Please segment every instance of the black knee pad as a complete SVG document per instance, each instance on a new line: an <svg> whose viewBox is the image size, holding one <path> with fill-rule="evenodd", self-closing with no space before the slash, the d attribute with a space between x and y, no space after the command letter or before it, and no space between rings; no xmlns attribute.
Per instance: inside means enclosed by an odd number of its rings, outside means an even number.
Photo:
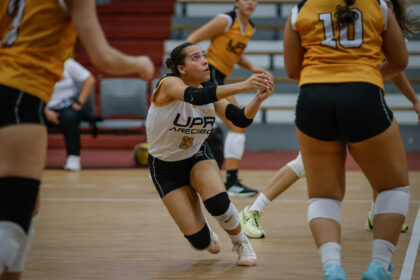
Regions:
<svg viewBox="0 0 420 280"><path fill-rule="evenodd" d="M10 221L19 224L27 234L29 227L35 206L39 190L40 181L35 179L18 177L5 177L0 179L0 221Z"/></svg>
<svg viewBox="0 0 420 280"><path fill-rule="evenodd" d="M184 235L184 236L190 243L195 249L200 250L206 249L210 244L211 240L210 234L210 230L207 224L207 222L202 229L198 232L192 235Z"/></svg>
<svg viewBox="0 0 420 280"><path fill-rule="evenodd" d="M222 192L204 201L204 204L208 212L213 216L219 216L225 213L228 209L230 204L230 200L228 196L227 192Z"/></svg>

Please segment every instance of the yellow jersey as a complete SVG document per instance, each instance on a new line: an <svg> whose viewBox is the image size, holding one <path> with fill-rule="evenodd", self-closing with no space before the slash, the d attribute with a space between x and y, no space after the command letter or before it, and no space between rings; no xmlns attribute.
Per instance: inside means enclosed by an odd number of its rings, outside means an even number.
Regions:
<svg viewBox="0 0 420 280"><path fill-rule="evenodd" d="M383 0L358 0L349 8L357 13L358 17L353 24L346 26L340 30L336 27L337 23L334 15L337 5L344 5L344 1L318 0L309 0L301 2L293 8L291 18L292 28L298 32L302 45L305 50L299 84L300 87L305 84L320 83L367 82L375 85L383 89L383 79L379 69L383 61L382 52L382 33L387 27L388 8Z"/></svg>
<svg viewBox="0 0 420 280"><path fill-rule="evenodd" d="M255 25L249 20L244 30L239 20L236 9L232 11L224 14L217 15L225 17L229 20L229 24L224 33L211 38L210 46L206 53L208 62L220 72L226 76L232 72L235 64L239 61L241 54L242 54L255 30Z"/></svg>
<svg viewBox="0 0 420 280"><path fill-rule="evenodd" d="M60 80L63 70L64 58L71 51L76 39L76 33L70 18L66 13L62 4L60 5L59 0L37 0L25 1L3 0L0 5L0 84L15 88L24 91L41 99L47 103L52 94L55 83Z"/></svg>

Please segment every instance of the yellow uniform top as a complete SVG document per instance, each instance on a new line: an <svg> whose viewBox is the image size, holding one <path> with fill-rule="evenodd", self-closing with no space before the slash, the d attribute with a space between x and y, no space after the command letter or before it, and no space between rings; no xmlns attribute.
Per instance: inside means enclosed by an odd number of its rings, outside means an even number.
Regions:
<svg viewBox="0 0 420 280"><path fill-rule="evenodd" d="M21 1L5 0L0 2L0 83L32 94L47 102L52 94L55 83L61 78L65 56L69 53L76 40L76 33L69 17L60 5L57 0L39 0Z"/></svg>
<svg viewBox="0 0 420 280"><path fill-rule="evenodd" d="M244 31L241 25L236 10L231 11L231 12L219 15L225 17L229 20L229 24L225 32L211 38L210 46L206 53L208 62L220 72L226 76L230 74L238 61L254 31L255 27L253 23L249 20Z"/></svg>
<svg viewBox="0 0 420 280"><path fill-rule="evenodd" d="M308 0L302 2L293 8L291 18L292 27L298 32L302 45L305 50L299 86L311 83L332 83L355 82L365 82L373 84L383 89L383 79L379 69L380 65L383 61L382 53L382 33L387 27L387 19L388 9L383 0L359 0L349 8L357 13L358 17L352 25L347 26L340 30L336 26L336 19L334 15L337 5L344 5L344 1L318 0Z"/></svg>

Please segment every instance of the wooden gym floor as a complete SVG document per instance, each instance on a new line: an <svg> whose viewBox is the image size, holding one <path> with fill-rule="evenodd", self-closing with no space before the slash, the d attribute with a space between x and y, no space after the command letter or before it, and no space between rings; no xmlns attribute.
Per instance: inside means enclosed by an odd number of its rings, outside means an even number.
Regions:
<svg viewBox="0 0 420 280"><path fill-rule="evenodd" d="M177 279L181 280L198 279L322 279L321 264L306 219L307 204L306 181L302 179L296 183L266 209L261 219L261 223L267 234L267 238L251 240L258 257L258 266L249 268L235 266L236 256L231 250L231 244L227 236L211 217L207 216L210 223L221 239L223 248L221 253L217 255L194 251L186 241L165 209L149 178L147 169L90 170L70 172L58 170L45 171L41 189L42 199L40 218L24 275L23 280L49 280L116 279L120 280L141 279ZM371 191L367 181L360 171L347 171L347 193L342 208L342 247L343 265L349 279L359 279L370 261L372 234L363 228L370 205ZM393 260L395 267L392 279L399 279L404 264L405 275L412 275L412 279L420 279L420 256L416 258L420 233L420 216L418 212L420 201L420 171L411 171L410 178L412 195L407 223L410 228L408 233L402 233ZM239 173L244 183L261 190L276 171L244 170ZM239 211L255 198L232 198ZM412 227L417 218L416 230ZM413 244L409 246L410 238Z"/></svg>

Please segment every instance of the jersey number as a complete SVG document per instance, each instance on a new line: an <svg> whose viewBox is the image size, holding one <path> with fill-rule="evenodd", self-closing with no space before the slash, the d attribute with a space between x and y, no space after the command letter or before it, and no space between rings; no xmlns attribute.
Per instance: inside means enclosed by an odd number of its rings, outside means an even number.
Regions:
<svg viewBox="0 0 420 280"><path fill-rule="evenodd" d="M182 140L179 146L180 149L186 149L191 148L193 144L193 139L195 138L191 137L184 136L182 139Z"/></svg>
<svg viewBox="0 0 420 280"><path fill-rule="evenodd" d="M363 25L362 14L360 10L354 8L352 11L357 12L358 16L353 25L352 33L353 33L350 40L349 35L349 30L350 30L349 26L346 26L340 30L339 37L339 44L344 48L359 48L363 43ZM322 13L318 15L319 20L323 23L325 40L322 41L321 44L322 45L334 48L337 48L337 42L334 38L334 29L332 17L332 13Z"/></svg>
<svg viewBox="0 0 420 280"><path fill-rule="evenodd" d="M14 16L14 17L11 28L10 28L2 42L3 45L10 46L16 42L18 35L19 26L22 20L26 3L26 0L9 0L7 11L8 15L10 16Z"/></svg>

